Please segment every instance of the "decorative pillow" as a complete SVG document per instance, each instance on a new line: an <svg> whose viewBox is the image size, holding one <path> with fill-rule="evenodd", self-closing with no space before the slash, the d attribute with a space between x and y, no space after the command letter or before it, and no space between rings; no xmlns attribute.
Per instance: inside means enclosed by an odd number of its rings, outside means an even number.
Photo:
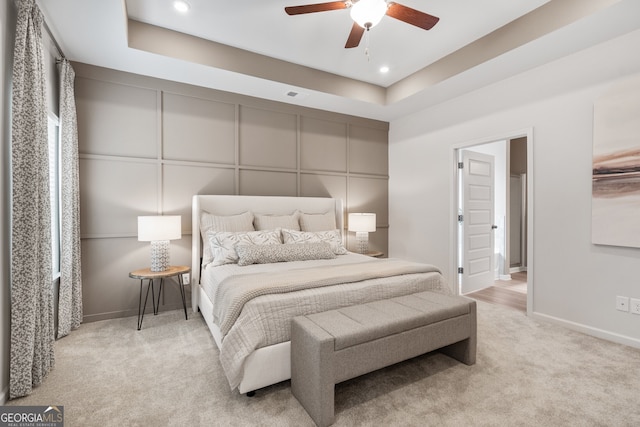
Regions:
<svg viewBox="0 0 640 427"><path fill-rule="evenodd" d="M329 243L325 242L319 242L317 243L310 243L302 245L298 244L264 245L259 246L253 245L240 245L236 246L237 253L239 257L238 266L244 266L252 264L261 264L281 262L298 261L325 259L332 259L336 257Z"/></svg>
<svg viewBox="0 0 640 427"><path fill-rule="evenodd" d="M253 214L250 212L245 212L241 214L228 216L217 216L203 210L200 215L200 227L203 244L203 259L202 261L203 267L213 261L213 256L210 245L208 242L207 233L211 231L222 232L237 232L254 231L253 220Z"/></svg>
<svg viewBox="0 0 640 427"><path fill-rule="evenodd" d="M301 213L299 221L300 221L300 230L310 232L335 230L337 228L336 223L335 212L330 211L323 214L311 214Z"/></svg>
<svg viewBox="0 0 640 427"><path fill-rule="evenodd" d="M280 235L280 229L275 230L240 232L208 232L208 240L212 250L213 258L212 265L216 266L231 263L236 263L238 260L237 248L243 245L279 245L282 243Z"/></svg>
<svg viewBox="0 0 640 427"><path fill-rule="evenodd" d="M254 216L254 226L256 230L270 230L280 228L296 230L300 230L299 219L300 212L296 210L293 214L287 215L256 214Z"/></svg>
<svg viewBox="0 0 640 427"><path fill-rule="evenodd" d="M330 244L334 253L338 255L347 254L347 249L343 246L340 232L336 229L328 231L310 232L281 229L284 244L302 244L322 242L326 242Z"/></svg>

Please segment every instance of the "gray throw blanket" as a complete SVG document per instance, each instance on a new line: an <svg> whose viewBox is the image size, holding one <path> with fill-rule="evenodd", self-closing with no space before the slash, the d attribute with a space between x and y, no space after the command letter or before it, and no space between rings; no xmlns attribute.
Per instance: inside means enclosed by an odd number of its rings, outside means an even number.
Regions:
<svg viewBox="0 0 640 427"><path fill-rule="evenodd" d="M417 263L396 259L386 259L379 262L367 262L334 266L328 266L289 270L277 272L231 276L221 282L218 287L215 295L213 309L214 322L220 327L223 337L227 334L239 316L246 302L261 295L284 293L327 286L344 283L351 283L369 279L380 278L409 274L435 272L440 273L439 269L432 265Z"/></svg>

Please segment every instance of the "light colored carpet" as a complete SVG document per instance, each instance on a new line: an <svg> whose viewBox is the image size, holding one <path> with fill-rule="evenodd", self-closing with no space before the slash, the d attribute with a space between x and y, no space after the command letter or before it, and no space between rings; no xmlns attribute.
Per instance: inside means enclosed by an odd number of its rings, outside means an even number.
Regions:
<svg viewBox="0 0 640 427"><path fill-rule="evenodd" d="M515 310L478 302L478 363L470 368L436 352L339 384L336 388L336 426L640 426L640 350L618 345L530 319ZM217 350L202 318L191 312L187 322L179 310L145 317L142 331L137 331L135 317L86 324L56 344L56 366L44 383L29 396L9 403L15 405L64 405L66 426L314 426L313 422L291 393L288 381L258 391L255 397L249 398L229 389L217 359Z"/></svg>

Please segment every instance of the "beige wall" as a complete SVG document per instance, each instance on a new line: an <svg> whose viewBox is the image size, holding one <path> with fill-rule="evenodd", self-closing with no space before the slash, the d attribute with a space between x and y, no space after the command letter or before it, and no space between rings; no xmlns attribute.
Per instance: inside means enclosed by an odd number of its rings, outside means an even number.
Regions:
<svg viewBox="0 0 640 427"><path fill-rule="evenodd" d="M182 215L183 239L171 243L172 264L190 264L191 198L193 194L218 194L316 196L342 198L349 212L373 212L377 214L378 230L371 235L371 249L387 252L388 210L388 127L387 123L258 99L74 63L76 74L76 90L80 151L82 260L85 321L137 314L139 282L128 278L128 272L148 265L149 248L147 243L136 241L137 216L160 213ZM179 307L178 291L169 286L164 309ZM349 235L348 245L353 248L354 236Z"/></svg>
<svg viewBox="0 0 640 427"><path fill-rule="evenodd" d="M521 174L527 172L527 141L526 137L523 137L510 140L510 174Z"/></svg>

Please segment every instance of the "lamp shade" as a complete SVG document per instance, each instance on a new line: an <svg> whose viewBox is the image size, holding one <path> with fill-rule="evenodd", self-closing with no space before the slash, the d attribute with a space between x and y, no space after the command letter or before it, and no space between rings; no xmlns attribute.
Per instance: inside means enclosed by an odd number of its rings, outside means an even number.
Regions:
<svg viewBox="0 0 640 427"><path fill-rule="evenodd" d="M376 232L376 213L350 213L348 217L348 230L354 232Z"/></svg>
<svg viewBox="0 0 640 427"><path fill-rule="evenodd" d="M138 241L154 241L173 240L181 238L181 216L138 216Z"/></svg>

